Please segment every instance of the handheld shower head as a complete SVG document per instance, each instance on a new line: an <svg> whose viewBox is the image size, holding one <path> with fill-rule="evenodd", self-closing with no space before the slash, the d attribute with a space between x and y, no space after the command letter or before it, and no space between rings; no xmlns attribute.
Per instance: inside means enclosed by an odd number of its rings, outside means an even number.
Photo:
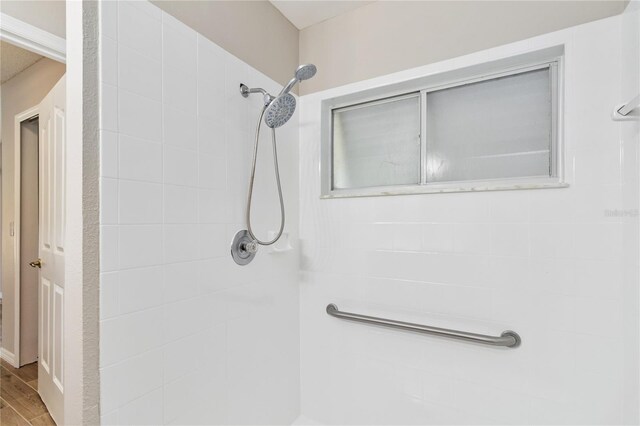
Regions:
<svg viewBox="0 0 640 426"><path fill-rule="evenodd" d="M278 96L281 96L286 93L289 93L295 84L302 81L312 78L316 74L317 70L316 66L312 64L305 64L299 66L296 70L293 78L289 82L282 90Z"/></svg>
<svg viewBox="0 0 640 426"><path fill-rule="evenodd" d="M316 75L317 70L316 66L312 64L305 64L298 67L295 72L295 78L299 81L303 81L311 78Z"/></svg>

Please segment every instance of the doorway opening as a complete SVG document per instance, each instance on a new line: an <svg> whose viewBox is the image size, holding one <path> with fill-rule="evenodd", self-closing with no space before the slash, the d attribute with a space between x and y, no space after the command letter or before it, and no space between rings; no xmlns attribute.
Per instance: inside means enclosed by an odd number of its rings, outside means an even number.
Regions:
<svg viewBox="0 0 640 426"><path fill-rule="evenodd" d="M39 228L39 120L37 115L20 122L20 191L19 196L20 200L19 237L19 269L18 273L19 283L19 341L18 362L20 367L37 362L38 358L38 308L39 304L38 289L38 268L40 264L38 250Z"/></svg>
<svg viewBox="0 0 640 426"><path fill-rule="evenodd" d="M64 424L64 341L63 336L64 310L65 150L65 96L65 65L16 46L3 48L11 45L3 41L1 53L3 61L23 65L9 77L3 67L2 91L2 148L3 156L2 193L3 215L2 238L2 322L0 380L0 421L19 424Z"/></svg>
<svg viewBox="0 0 640 426"><path fill-rule="evenodd" d="M98 312L99 258L98 199L92 196L99 191L98 119L100 92L96 97L99 62L95 60L98 49L99 12L97 2L4 2L0 1L0 79L1 119L0 123L2 210L0 232L2 241L0 281L1 317L0 357L8 376L0 380L1 396L6 395L5 386L12 383L26 391L5 365L15 368L25 362L20 355L19 335L14 328L21 323L16 288L16 259L20 258L19 239L15 232L20 217L16 212L15 185L20 179L16 169L16 142L15 117L30 108L38 105L39 162L48 165L40 168L39 193L47 192L39 198L40 221L38 229L40 267L38 271L38 333L37 392L34 400L40 397L56 424L98 424L100 412L99 399L98 346ZM8 405L0 400L0 423L4 424ZM31 419L14 411L19 424L31 423ZM18 49L21 55L4 60ZM66 87L64 75L68 73L71 83ZM19 262L34 262L31 257Z"/></svg>

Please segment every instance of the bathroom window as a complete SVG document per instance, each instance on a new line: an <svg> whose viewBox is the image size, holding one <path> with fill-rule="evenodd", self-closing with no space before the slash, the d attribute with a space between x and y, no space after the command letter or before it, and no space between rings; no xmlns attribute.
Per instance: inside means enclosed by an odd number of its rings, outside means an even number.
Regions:
<svg viewBox="0 0 640 426"><path fill-rule="evenodd" d="M476 73L472 69L442 74L404 85L408 89L369 92L323 102L322 196L326 197L535 188L566 186L561 180L559 126L559 70L562 58L555 56L551 59L502 68L494 64L493 69Z"/></svg>
<svg viewBox="0 0 640 426"><path fill-rule="evenodd" d="M446 182L533 177L548 177L552 175L552 105L550 67L430 92L426 95L426 107L427 182Z"/></svg>
<svg viewBox="0 0 640 426"><path fill-rule="evenodd" d="M374 186L420 184L420 97L418 93L336 109L333 112L333 188L338 189L370 187Z"/></svg>

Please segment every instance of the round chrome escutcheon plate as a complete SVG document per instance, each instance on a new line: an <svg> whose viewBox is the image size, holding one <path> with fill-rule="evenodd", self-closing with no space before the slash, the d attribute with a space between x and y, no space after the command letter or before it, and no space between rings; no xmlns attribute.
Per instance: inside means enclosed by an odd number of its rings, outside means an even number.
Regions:
<svg viewBox="0 0 640 426"><path fill-rule="evenodd" d="M252 251L247 249L256 243L253 240L250 236L247 230L241 230L236 233L232 242L231 249L231 254L234 261L239 265L246 265L250 263L254 258L256 254L256 250Z"/></svg>

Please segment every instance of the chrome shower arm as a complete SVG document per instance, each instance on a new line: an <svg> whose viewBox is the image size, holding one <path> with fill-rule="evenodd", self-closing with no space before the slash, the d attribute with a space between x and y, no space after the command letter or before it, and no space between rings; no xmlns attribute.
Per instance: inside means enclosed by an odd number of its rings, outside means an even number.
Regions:
<svg viewBox="0 0 640 426"><path fill-rule="evenodd" d="M269 105L275 98L274 96L268 93L265 89L259 88L250 88L244 84L240 84L240 92L243 97L247 98L250 94L257 93L261 93L264 98L264 106Z"/></svg>

